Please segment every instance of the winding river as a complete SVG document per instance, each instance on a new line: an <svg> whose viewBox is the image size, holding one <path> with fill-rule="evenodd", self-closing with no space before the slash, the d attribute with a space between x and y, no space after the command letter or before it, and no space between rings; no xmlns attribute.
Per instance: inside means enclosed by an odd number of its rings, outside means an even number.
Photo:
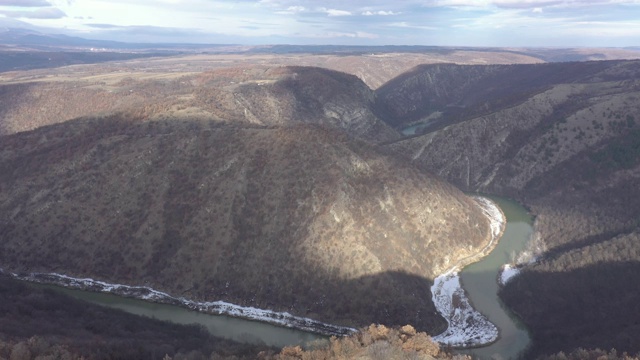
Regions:
<svg viewBox="0 0 640 360"><path fill-rule="evenodd" d="M474 358L487 359L515 359L530 344L530 338L528 332L515 316L505 307L497 295L498 287L497 279L501 266L512 261L512 257L523 251L533 231L532 223L533 219L521 205L514 201L502 198L489 197L499 205L506 217L507 221L504 233L498 244L491 253L478 262L466 266L460 273L462 285L475 309L485 315L492 323L498 327L500 334L498 340L490 345L460 352L471 354Z"/></svg>
<svg viewBox="0 0 640 360"><path fill-rule="evenodd" d="M474 307L499 328L500 336L496 342L488 346L459 351L483 359L513 359L527 347L530 340L526 329L505 309L497 295L498 286L497 277L501 266L511 261L512 255L522 252L532 232L532 219L525 209L516 202L502 198L491 197L501 208L507 219L507 225L502 237L494 250L480 261L465 267L460 274L462 284ZM227 316L199 313L178 306L155 303L103 293L68 289L51 285L35 285L49 287L75 297L102 305L120 309L132 313L183 324L197 323L203 325L214 335L242 342L280 347L288 345L304 345L314 341L326 339L326 337L303 331Z"/></svg>
<svg viewBox="0 0 640 360"><path fill-rule="evenodd" d="M33 284L33 286L50 288L76 298L100 305L119 309L131 313L180 324L202 324L212 335L244 343L257 344L264 344L275 347L282 347L290 345L307 345L316 341L325 341L327 337L308 332L245 319L221 315L214 315L193 311L176 305L160 304L138 299L128 298L106 293L93 292L84 290L70 289L54 285Z"/></svg>

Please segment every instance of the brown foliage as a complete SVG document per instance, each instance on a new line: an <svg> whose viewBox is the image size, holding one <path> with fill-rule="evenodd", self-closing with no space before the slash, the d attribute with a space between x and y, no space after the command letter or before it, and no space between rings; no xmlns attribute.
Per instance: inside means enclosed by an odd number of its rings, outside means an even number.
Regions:
<svg viewBox="0 0 640 360"><path fill-rule="evenodd" d="M324 321L356 326L376 322L400 326L410 317L418 329L438 332L446 324L435 312L430 295L431 279L445 267L445 254L453 261L479 251L489 238L488 223L473 201L449 185L413 168L407 161L381 152L363 141L354 141L333 127L302 124L283 128L243 127L196 121L144 121L144 115L79 120L4 137L0 149L0 174L1 233L0 260L4 267L18 271L55 271L133 285L147 283L160 290L198 300L225 300L243 305L286 311Z"/></svg>
<svg viewBox="0 0 640 360"><path fill-rule="evenodd" d="M399 328L389 328L382 325L373 324L368 327L362 329L357 333L348 337L338 338L332 337L329 344L313 349L304 350L299 347L286 347L277 355L272 358L276 360L287 360L302 359L306 360L317 359L324 359L329 360L365 358L372 359L452 359L452 354L441 351L438 344L432 341L426 333L421 332L417 333L410 325ZM467 357L455 357L459 359L464 359Z"/></svg>

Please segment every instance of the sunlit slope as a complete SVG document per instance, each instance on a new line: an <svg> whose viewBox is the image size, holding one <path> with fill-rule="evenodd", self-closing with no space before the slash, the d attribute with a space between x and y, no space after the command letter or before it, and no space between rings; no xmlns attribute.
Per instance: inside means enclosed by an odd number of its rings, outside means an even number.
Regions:
<svg viewBox="0 0 640 360"><path fill-rule="evenodd" d="M130 284L145 284L175 295L202 300L224 300L249 306L289 311L296 314L354 326L377 322L392 324L413 323L420 328L435 331L446 325L434 309L429 291L431 279L460 259L469 256L485 246L489 239L488 222L474 202L446 183L416 169L404 161L331 128L308 125L275 128L230 126L201 121L144 121L118 117L68 122L4 137L0 147L0 263L8 270L54 272Z"/></svg>
<svg viewBox="0 0 640 360"><path fill-rule="evenodd" d="M594 64L575 63L532 65L528 71L533 78L539 68L542 81L538 79L534 94L524 96L527 92L526 84L519 84L522 96L511 106L486 114L481 112L467 120L428 134L392 144L391 147L413 159L414 164L434 172L456 185L471 191L491 192L518 197L539 212L538 227L554 234L546 240L548 247L553 247L580 237L588 237L600 232L619 232L634 226L639 207L636 200L637 178L635 174L640 158L638 147L640 126L640 62L602 62ZM553 67L557 73L559 65L564 65L563 78L573 74L569 81L560 84L557 77L542 76L551 72L545 67ZM514 69L527 66L518 64ZM507 79L494 79L505 83Z"/></svg>
<svg viewBox="0 0 640 360"><path fill-rule="evenodd" d="M400 136L382 120L374 104L376 100L374 92L356 76L325 69L309 67L273 67L261 65L251 65L203 72L165 72L119 71L107 72L98 68L93 72L41 76L0 84L0 135L19 132L84 116L104 116L124 111L135 112L136 116L145 120L158 119L176 120L195 119L215 120L220 122L279 126L300 123L311 123L328 125L345 130L349 135L376 142L395 140Z"/></svg>

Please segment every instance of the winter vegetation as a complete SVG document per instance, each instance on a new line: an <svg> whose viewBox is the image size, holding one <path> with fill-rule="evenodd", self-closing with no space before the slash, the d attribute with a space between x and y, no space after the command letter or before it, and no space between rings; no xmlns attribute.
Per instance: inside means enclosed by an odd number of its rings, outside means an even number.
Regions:
<svg viewBox="0 0 640 360"><path fill-rule="evenodd" d="M250 307L243 307L222 301L206 302L198 302L188 299L175 297L148 287L132 286L117 284L112 284L87 278L75 278L60 274L52 273L32 273L24 275L10 273L9 275L17 279L47 284L52 284L69 288L108 293L160 303L175 305L205 313L238 317L313 332L325 335L337 335L341 336L353 333L356 329L323 323L312 319L294 316L286 312L282 313Z"/></svg>
<svg viewBox="0 0 640 360"><path fill-rule="evenodd" d="M500 229L495 211L482 207L457 189L511 197L522 203L537 219L531 249L515 255L500 276L501 297L531 331L533 343L525 357L618 359L640 351L638 294L640 247L640 61L601 61L506 65L495 63L534 62L555 57L536 57L534 52L506 52L492 65L467 65L480 55L498 59L492 50L482 54L453 50L429 55L431 63L411 68L426 59L424 55L288 57L262 54L240 63L241 55L201 56L121 62L0 74L0 263L9 272L89 288L300 326L325 327L325 322L338 325L325 333L344 333L377 322L385 325L332 342L328 349L285 349L278 355L268 350L261 355L300 359L359 356L377 358L428 358L435 355L431 343L399 327L410 322L416 330L444 334L435 339L456 347L493 342L495 330L467 301L454 272L492 248L490 240ZM104 347L70 342L61 344L29 327L24 333L7 331L40 308L12 300L0 327L0 357L57 356L37 349L53 348L70 356L111 355L180 357L201 346L174 343L155 354L145 345L138 351L105 339ZM414 135L403 137L399 129L429 120L430 124ZM293 63L323 65L334 70L285 65ZM48 305L40 294L31 297L53 310L63 301ZM9 284L0 305L15 292ZM206 347L197 358L216 352ZM410 338L425 346L406 345Z"/></svg>

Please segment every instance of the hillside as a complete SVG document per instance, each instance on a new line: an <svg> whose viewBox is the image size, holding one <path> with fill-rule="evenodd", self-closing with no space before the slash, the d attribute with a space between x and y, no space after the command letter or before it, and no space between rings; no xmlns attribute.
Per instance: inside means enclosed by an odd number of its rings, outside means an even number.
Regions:
<svg viewBox="0 0 640 360"><path fill-rule="evenodd" d="M78 300L49 289L38 289L0 275L0 356L4 359L85 359L96 360L119 359L123 360L154 359L231 359L291 360L298 359L351 359L357 356L381 359L454 359L451 353L442 349L425 332L418 332L410 325L390 329L381 325L372 325L362 328L357 334L316 344L304 350L299 346L292 346L279 350L261 346L242 344L209 335L206 330L194 325L180 325L131 314Z"/></svg>
<svg viewBox="0 0 640 360"><path fill-rule="evenodd" d="M264 346L249 345L211 336L205 329L194 325L180 325L140 316L78 300L49 289L35 288L0 274L0 359L132 359L162 359L166 356L191 359L218 356L219 359L255 359L259 351L272 352L274 351Z"/></svg>
<svg viewBox="0 0 640 360"><path fill-rule="evenodd" d="M7 270L53 272L126 284L145 284L174 295L199 300L223 300L243 305L278 310L355 327L375 322L399 326L409 319L419 329L437 332L446 324L435 312L430 295L431 280L455 262L483 248L490 238L488 222L474 202L450 185L414 168L408 163L330 127L303 124L279 127L225 125L210 121L145 121L130 114L72 121L3 137L0 146L0 262Z"/></svg>
<svg viewBox="0 0 640 360"><path fill-rule="evenodd" d="M516 105L523 100L557 84L579 82L584 77L607 68L607 62L581 62L569 66L565 63L517 65L489 65L485 66L442 64L427 64L418 66L386 83L377 90L380 101L390 113L393 125L399 128L414 123L430 121L439 127L476 117L480 114L489 114L502 109Z"/></svg>
<svg viewBox="0 0 640 360"><path fill-rule="evenodd" d="M508 284L501 293L507 304L520 314L533 333L535 354L549 354L561 351L569 352L577 348L612 348L633 353L638 351L636 323L640 320L638 311L628 310L627 302L637 298L636 287L619 283L634 284L640 281L630 262L639 260L637 234L640 224L640 139L640 61L572 63L503 67L479 67L441 66L436 72L439 80L425 89L423 95L440 88L442 104L459 99L467 100L464 116L443 112L443 128L387 146L411 159L417 165L468 191L492 193L516 198L528 207L536 217L536 234L534 244L545 259L526 268L524 274ZM425 66L397 82L399 93L405 91L402 84L421 84L436 70ZM587 314L599 308L598 322ZM448 74L453 74L452 83L463 85L449 87ZM615 297L603 295L615 288ZM589 286L579 286L588 279ZM564 311L570 305L573 311Z"/></svg>
<svg viewBox="0 0 640 360"><path fill-rule="evenodd" d="M0 134L10 134L83 116L111 114L124 111L134 112L146 119L214 119L225 122L265 125L285 125L303 122L329 125L346 130L349 135L376 142L398 139L398 134L379 119L374 107L375 95L364 83L355 76L325 69L301 67L273 67L255 66L224 69L201 73L154 76L101 74L69 79L54 78L50 81L20 82L0 86Z"/></svg>

